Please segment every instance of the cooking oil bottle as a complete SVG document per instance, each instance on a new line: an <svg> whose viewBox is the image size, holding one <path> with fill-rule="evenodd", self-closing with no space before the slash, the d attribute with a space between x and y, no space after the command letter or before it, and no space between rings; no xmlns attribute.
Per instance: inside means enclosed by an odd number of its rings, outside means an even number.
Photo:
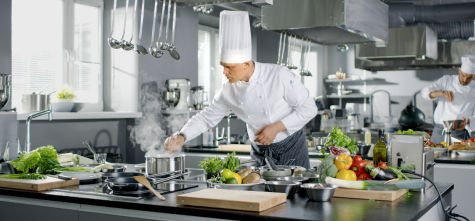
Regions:
<svg viewBox="0 0 475 221"><path fill-rule="evenodd" d="M373 151L373 160L374 166L376 166L377 167L380 162L386 162L387 158L387 152L385 140L384 131L385 130L381 129L378 132L378 137L379 137L378 141L375 145Z"/></svg>

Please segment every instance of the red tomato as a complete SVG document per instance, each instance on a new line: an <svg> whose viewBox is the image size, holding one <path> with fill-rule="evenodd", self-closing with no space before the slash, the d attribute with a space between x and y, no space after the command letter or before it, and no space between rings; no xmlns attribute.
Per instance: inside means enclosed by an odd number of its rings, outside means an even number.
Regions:
<svg viewBox="0 0 475 221"><path fill-rule="evenodd" d="M387 162L380 162L378 165L379 168L388 168L387 164L385 163Z"/></svg>
<svg viewBox="0 0 475 221"><path fill-rule="evenodd" d="M475 143L475 138L469 138L469 142L473 143L474 141Z"/></svg>
<svg viewBox="0 0 475 221"><path fill-rule="evenodd" d="M364 172L365 173L361 173L358 177L357 175L357 180L372 180L372 178L368 173Z"/></svg>
<svg viewBox="0 0 475 221"><path fill-rule="evenodd" d="M361 156L357 155L355 155L353 159L353 163L354 162L362 161L363 160Z"/></svg>
<svg viewBox="0 0 475 221"><path fill-rule="evenodd" d="M361 160L360 161L354 162L351 167L352 168L349 168L355 172L357 176L364 172L365 172L365 165L369 162Z"/></svg>

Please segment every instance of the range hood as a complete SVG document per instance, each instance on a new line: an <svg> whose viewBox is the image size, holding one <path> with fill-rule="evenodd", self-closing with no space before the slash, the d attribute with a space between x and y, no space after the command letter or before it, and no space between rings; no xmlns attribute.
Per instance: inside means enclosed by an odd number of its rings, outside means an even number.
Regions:
<svg viewBox="0 0 475 221"><path fill-rule="evenodd" d="M433 60L433 59L418 60L414 59L404 59L382 60L371 60L363 59L356 57L357 53L355 49L355 67L361 69L373 71L396 70L409 70L424 69L447 68L453 68L457 67L461 65L461 56L468 54L473 54L475 51L475 40L451 40L453 41L438 42L437 45L438 54L437 59Z"/></svg>
<svg viewBox="0 0 475 221"><path fill-rule="evenodd" d="M388 6L380 0L274 0L272 5L261 6L261 12L262 28L269 30L273 30L286 31L299 36L308 38L320 44L330 45L352 43L376 42L378 46L384 45L388 38Z"/></svg>
<svg viewBox="0 0 475 221"><path fill-rule="evenodd" d="M418 60L431 59L437 59L437 34L426 26L411 26L413 27L391 28L389 30L389 35L386 47L376 47L374 43L370 43L358 45L355 47L356 57L360 59L373 60L402 59L414 59Z"/></svg>

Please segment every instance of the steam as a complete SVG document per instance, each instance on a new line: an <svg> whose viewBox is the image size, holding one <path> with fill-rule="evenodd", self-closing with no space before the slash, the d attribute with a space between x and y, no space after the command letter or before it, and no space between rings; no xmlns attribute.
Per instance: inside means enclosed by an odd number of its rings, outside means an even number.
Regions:
<svg viewBox="0 0 475 221"><path fill-rule="evenodd" d="M185 116L181 115L172 115L166 116L162 115L162 110L166 108L165 103L162 99L158 90L157 82L152 81L150 82L146 82L142 84L139 95L140 97L140 105L142 112L142 117L135 120L135 126L129 128L131 132L130 135L130 140L135 147L140 146L140 149L145 153L145 157L158 157L156 156L166 157L171 155L165 149L163 144L166 138L173 133L181 129L188 119L188 114ZM175 151L172 155L181 155L181 148L179 151Z"/></svg>

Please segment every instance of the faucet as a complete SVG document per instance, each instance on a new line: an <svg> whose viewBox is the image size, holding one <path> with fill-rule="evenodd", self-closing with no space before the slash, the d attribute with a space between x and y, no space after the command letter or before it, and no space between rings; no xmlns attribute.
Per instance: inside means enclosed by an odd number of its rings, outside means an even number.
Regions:
<svg viewBox="0 0 475 221"><path fill-rule="evenodd" d="M25 140L26 151L27 153L30 152L30 145L31 147L30 138L30 130L31 120L38 117L43 115L48 114L48 120L51 121L52 119L52 113L53 113L51 104L49 104L47 109L37 112L33 113L29 115L28 116L26 120L26 142Z"/></svg>
<svg viewBox="0 0 475 221"><path fill-rule="evenodd" d="M224 118L228 119L227 120L226 133L226 137L224 135L225 131L225 130L224 126L222 129L221 136L219 136L219 128L220 127L216 126L215 139L215 145L218 146L220 141L226 139L226 144L231 144L231 118L235 117L232 115L234 114L230 114Z"/></svg>

